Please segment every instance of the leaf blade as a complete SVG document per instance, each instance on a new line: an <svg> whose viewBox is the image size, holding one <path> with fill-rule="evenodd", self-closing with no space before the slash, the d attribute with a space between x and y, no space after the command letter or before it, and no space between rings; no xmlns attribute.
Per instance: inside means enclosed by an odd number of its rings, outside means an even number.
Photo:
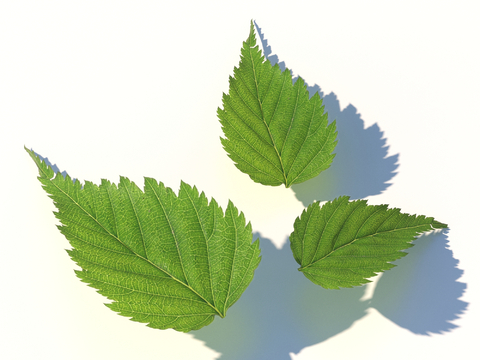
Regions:
<svg viewBox="0 0 480 360"><path fill-rule="evenodd" d="M39 169L39 180L57 207L55 215L61 222L60 231L69 241L73 249L68 250L69 255L83 270L76 271L77 277L114 302L106 305L111 309L136 321L144 322L154 328L173 328L179 331L188 331L202 327L213 321L215 315L225 316L228 308L237 300L249 284L260 261L258 242L252 243L251 225L246 223L243 215L230 202L225 214L213 199L209 202L204 193L200 194L196 188L182 182L178 197L173 191L154 179L146 178L144 192L126 177L121 177L118 186L105 180L98 186L87 181L82 189L81 184L59 174L55 176L53 170L32 151L26 149ZM233 233L226 230L233 225L236 229Z"/></svg>
<svg viewBox="0 0 480 360"><path fill-rule="evenodd" d="M313 282L326 288L334 288L358 286L368 282L368 278L373 276L377 273L389 269L394 266L390 263L406 255L402 250L409 248L416 236L424 232L447 227L447 225L439 222L430 217L411 215L400 213L399 208L388 209L388 205L370 205L364 200L349 201L349 197L343 196L326 203L322 207L317 203L312 204L296 219L293 232L290 237L290 244L294 258L300 266L299 270Z"/></svg>
<svg viewBox="0 0 480 360"><path fill-rule="evenodd" d="M229 78L229 94L223 94L223 109L219 108L217 114L221 123L225 138L220 138L223 147L238 169L247 174L256 182L266 185L277 186L283 184L287 187L314 177L329 167L334 157L333 151L336 144L336 128L335 121L328 125L328 117L318 93L310 98L304 81L300 78L293 84L290 70L281 71L277 64L273 66L263 56L256 43L252 21L249 36L243 44L239 66L234 68L234 76Z"/></svg>

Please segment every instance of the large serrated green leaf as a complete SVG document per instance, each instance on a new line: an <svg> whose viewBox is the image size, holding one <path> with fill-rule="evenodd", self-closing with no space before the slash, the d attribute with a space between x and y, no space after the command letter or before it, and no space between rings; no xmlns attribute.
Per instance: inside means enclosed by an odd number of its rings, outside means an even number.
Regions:
<svg viewBox="0 0 480 360"><path fill-rule="evenodd" d="M104 179L99 187L88 181L83 185L55 172L32 151L26 149L37 165L40 174L38 178L58 209L55 214L62 224L59 228L74 248L68 251L71 257L82 269L77 276L114 302L106 305L111 309L136 321L147 323L150 327L162 329L171 328L184 332L200 328L212 322L215 315L225 316L228 308L236 302L252 280L255 270L260 262L258 240L252 243L252 232L250 222L246 226L244 217L230 201L224 214L213 198L209 203L204 194L182 182L178 196L169 188L151 178L145 178L144 192L126 177L121 177L118 187Z"/></svg>
<svg viewBox="0 0 480 360"><path fill-rule="evenodd" d="M414 246L410 243L421 233L434 229L446 228L447 225L439 222L430 217L412 215L400 213L400 208L388 209L388 205L367 205L366 200L349 201L349 196L343 196L325 204L321 207L317 202L310 205L294 223L294 230L290 237L291 247L295 259L300 266L299 270L311 281L325 288L336 289L343 287L352 287L367 283L369 278L382 271L389 269L394 266L391 262L406 255L402 250Z"/></svg>
<svg viewBox="0 0 480 360"><path fill-rule="evenodd" d="M328 126L328 117L324 110L320 96L316 93L310 98L305 82L300 78L293 84L290 70L281 71L277 63L274 67L264 57L256 44L253 22L252 21L249 36L243 45L239 67L234 67L234 76L229 79L229 94L223 94L223 109L218 108L218 114L225 137L221 141L230 158L234 161L238 169L247 174L256 182L274 186L284 184L287 188L293 184L300 183L316 176L329 167L334 157L333 151L336 144L336 128L335 121Z"/></svg>

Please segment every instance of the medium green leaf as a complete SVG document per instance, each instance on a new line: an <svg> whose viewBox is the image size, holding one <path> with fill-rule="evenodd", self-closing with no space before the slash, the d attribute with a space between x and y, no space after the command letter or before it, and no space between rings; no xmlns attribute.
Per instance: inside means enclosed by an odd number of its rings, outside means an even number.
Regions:
<svg viewBox="0 0 480 360"><path fill-rule="evenodd" d="M349 196L342 196L330 202L325 203L321 208L318 202L312 204L295 220L293 232L290 237L292 253L295 259L300 266L299 270L311 281L325 288L336 289L343 287L352 287L367 283L369 278L382 271L389 269L394 266L391 262L406 255L402 250L414 246L410 243L421 233L434 229L446 228L447 225L439 222L430 217L412 215L400 213L400 208L388 209L388 205L367 205L366 200L349 201Z"/></svg>
<svg viewBox="0 0 480 360"><path fill-rule="evenodd" d="M335 121L328 126L328 118L318 92L310 98L305 82L300 78L293 84L290 70L281 71L277 63L274 67L264 57L256 44L253 22L250 27L250 35L243 45L239 67L234 67L234 76L229 78L229 94L223 94L223 109L218 108L218 114L225 137L221 139L224 148L239 170L249 175L255 182L275 186L283 184L287 187L314 177L329 167L335 155L331 153L335 149L337 135Z"/></svg>
<svg viewBox="0 0 480 360"><path fill-rule="evenodd" d="M106 306L122 315L160 329L172 328L184 332L200 328L212 322L215 315L225 316L228 308L236 302L249 284L260 261L259 241L252 242L252 232L250 222L246 226L244 217L230 201L224 214L213 198L209 203L204 194L182 182L178 196L169 188L151 178L145 178L144 192L123 176L118 186L103 179L100 186L87 181L83 188L78 181L73 182L70 177L56 173L32 151L27 150L39 168L39 179L45 190L53 200L58 210L55 214L62 224L59 228L74 248L68 251L71 257L83 270L75 272L79 278L113 301Z"/></svg>

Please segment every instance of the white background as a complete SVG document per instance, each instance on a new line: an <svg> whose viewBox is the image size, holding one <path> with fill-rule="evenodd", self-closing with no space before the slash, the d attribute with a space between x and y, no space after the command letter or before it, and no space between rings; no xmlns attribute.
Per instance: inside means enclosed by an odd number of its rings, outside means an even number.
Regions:
<svg viewBox="0 0 480 360"><path fill-rule="evenodd" d="M210 339L223 336L231 342L223 358L255 358L245 353L249 347L258 355L284 345L283 359L306 359L476 359L480 318L478 223L480 54L480 9L477 1L243 1L0 1L0 144L2 157L0 282L1 323L0 352L1 359L218 359L223 349ZM259 312L260 316L232 330L222 330L219 318L212 323L213 334L200 335L154 330L115 314L102 304L106 300L75 277L73 270L77 268L64 250L70 245L55 227L54 207L36 179L37 168L22 147L26 145L75 178L99 182L102 177L116 182L121 174L142 185L144 176L154 177L177 191L181 180L198 187L224 207L230 198L265 240L262 249L272 241L280 253L288 254L287 237L304 206L293 189L257 185L236 169L220 145L221 128L216 115L223 92L228 92L228 77L238 63L242 43L247 37L251 18L255 20L276 57L311 86L318 85L324 95L334 93L342 111L346 108L363 128L350 132L355 137L368 139L366 129L382 131L388 148L366 141L336 159L346 169L370 149L377 155L386 150L390 160L398 156L396 172L375 186L371 172L343 174L332 166L328 196L366 197L373 204L387 203L409 213L426 214L449 224L449 231L431 236L430 247L441 254L437 257L428 249L414 256L415 265L403 258L391 272L413 266L403 285L392 282L377 302L386 305L407 294L395 307L401 316L395 319L393 310L381 312L375 304L374 286L339 292L351 304L365 304L362 316L351 317L342 305L328 314L329 321L308 324L300 312L293 326L312 327L323 333L293 341L295 329L275 323L299 310L306 295L284 289L289 301L269 293L259 302L249 306L247 294L233 307ZM433 265L439 286L423 293L422 288L401 290L425 275ZM330 312L317 289L309 300L320 311ZM447 289L467 288L464 293L444 300L443 283ZM260 315L280 303L277 318L263 320ZM415 329L400 322L416 311ZM387 160L377 159L376 170L388 172ZM257 343L247 337L259 329L266 329ZM447 317L463 306L466 310L453 322ZM419 299L423 307L416 309L412 298ZM430 304L436 313L425 317ZM448 240L448 249L440 242Z"/></svg>

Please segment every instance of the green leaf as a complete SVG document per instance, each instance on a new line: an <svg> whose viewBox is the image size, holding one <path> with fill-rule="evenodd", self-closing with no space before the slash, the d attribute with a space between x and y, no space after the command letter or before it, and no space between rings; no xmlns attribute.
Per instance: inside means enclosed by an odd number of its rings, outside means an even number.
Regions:
<svg viewBox="0 0 480 360"><path fill-rule="evenodd" d="M37 165L40 174L38 178L58 209L55 214L62 224L59 228L74 249L68 251L71 257L83 270L75 272L79 278L113 301L106 305L111 309L138 322L148 323L149 327L162 329L171 328L184 332L200 328L212 322L215 315L225 316L228 308L236 302L249 284L260 261L259 241L252 242L252 232L250 222L246 226L244 217L230 201L224 214L213 198L209 203L203 192L199 194L197 189L182 182L178 196L169 188L151 178L145 178L144 192L123 176L118 186L103 179L100 186L87 181L83 187L78 181L73 182L68 175L64 178L60 173L54 174L53 170L32 151L26 149Z"/></svg>
<svg viewBox="0 0 480 360"><path fill-rule="evenodd" d="M221 139L224 148L239 170L249 175L253 181L268 185L277 186L283 184L287 187L314 177L329 167L335 155L331 153L335 149L337 135L335 121L328 126L328 118L318 92L310 98L305 82L300 78L293 84L290 70L281 71L277 63L274 67L264 57L256 44L253 22L250 27L250 34L241 51L241 60L238 68L234 67L234 77L229 77L229 94L223 94L223 109L218 108L218 114L225 137Z"/></svg>
<svg viewBox="0 0 480 360"><path fill-rule="evenodd" d="M325 204L321 207L317 202L310 205L294 223L294 230L290 237L292 253L295 259L300 266L299 270L311 281L325 288L334 289L357 286L370 281L366 280L377 273L395 267L390 262L400 258L407 254L401 250L414 246L410 243L421 233L435 229L446 228L447 225L439 222L430 217L412 215L400 213L400 208L388 209L388 205L367 205L366 200L349 201L349 196L343 196Z"/></svg>

